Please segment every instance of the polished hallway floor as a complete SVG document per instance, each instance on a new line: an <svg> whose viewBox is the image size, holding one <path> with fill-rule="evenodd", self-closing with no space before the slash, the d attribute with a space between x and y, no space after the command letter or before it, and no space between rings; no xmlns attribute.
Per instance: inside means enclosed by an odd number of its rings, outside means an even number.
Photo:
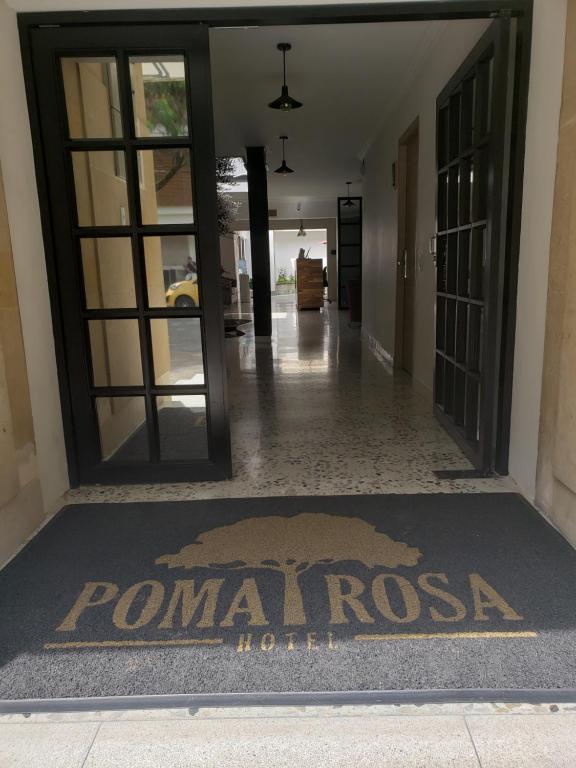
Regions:
<svg viewBox="0 0 576 768"><path fill-rule="evenodd" d="M294 296L273 297L273 335L271 344L255 344L252 322L240 327L246 335L226 340L228 366L234 478L224 482L146 486L86 487L68 492L68 501L120 501L288 495L361 494L516 490L510 481L502 478L443 482L435 477L433 470L470 467L468 461L433 417L430 398L413 387L409 376L392 372L372 354L358 328L349 328L347 314L327 305L320 311L296 312Z"/></svg>

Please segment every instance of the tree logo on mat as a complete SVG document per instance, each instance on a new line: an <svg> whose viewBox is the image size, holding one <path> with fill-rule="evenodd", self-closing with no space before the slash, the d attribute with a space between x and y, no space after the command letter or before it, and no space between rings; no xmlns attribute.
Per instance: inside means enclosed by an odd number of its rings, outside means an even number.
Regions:
<svg viewBox="0 0 576 768"><path fill-rule="evenodd" d="M420 550L392 539L385 534L377 532L374 526L358 518L337 517L319 513L305 513L290 517L249 518L227 526L219 527L198 536L195 542L184 547L178 553L163 555L156 560L156 564L176 568L269 569L283 573L284 581L284 625L300 625L307 624L298 576L314 566L342 561L359 561L370 569L380 565L391 569L400 566L415 566L422 556Z"/></svg>
<svg viewBox="0 0 576 768"><path fill-rule="evenodd" d="M288 652L298 646L312 651L321 644L330 651L338 648L335 630L348 630L347 641L386 641L410 639L535 637L536 632L508 631L504 623L524 620L500 592L479 573L460 574L453 580L444 572L427 572L421 567L422 553L417 547L395 540L361 518L303 512L291 517L273 516L248 518L201 533L177 552L163 554L153 561L163 573L128 586L106 581L86 581L75 602L56 629L58 633L90 633L107 625L113 637L89 639L68 634L66 641L46 644L47 649L65 648L176 645L222 645L231 638L238 652L255 650L269 651L282 645ZM266 571L283 575L282 592L276 597L277 579L266 578ZM167 570L190 572L169 581ZM284 620L270 621L280 605ZM316 573L303 580L300 576L316 567ZM237 637L224 631L238 629ZM345 564L358 563L361 569ZM491 630L492 621L499 623Z"/></svg>

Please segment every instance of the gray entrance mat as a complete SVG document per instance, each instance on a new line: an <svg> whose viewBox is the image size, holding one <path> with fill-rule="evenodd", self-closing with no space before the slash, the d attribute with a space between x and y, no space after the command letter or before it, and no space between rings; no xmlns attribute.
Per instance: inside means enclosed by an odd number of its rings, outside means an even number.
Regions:
<svg viewBox="0 0 576 768"><path fill-rule="evenodd" d="M312 497L216 500L188 502L75 505L65 508L0 574L0 699L218 693L464 689L576 688L576 551L521 498L512 494L433 495Z"/></svg>

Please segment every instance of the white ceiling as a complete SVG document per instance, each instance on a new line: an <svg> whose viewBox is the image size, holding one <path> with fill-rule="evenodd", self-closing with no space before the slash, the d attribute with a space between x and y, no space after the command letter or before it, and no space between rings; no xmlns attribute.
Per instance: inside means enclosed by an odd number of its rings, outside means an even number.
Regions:
<svg viewBox="0 0 576 768"><path fill-rule="evenodd" d="M334 199L346 192L346 180L361 180L361 156L403 91L408 87L431 44L446 23L440 22L404 22L395 23L294 26L211 30L211 49L216 145L218 154L243 154L244 146L261 145L267 146L270 171L281 163L281 143L277 138L284 133L289 137L286 146L287 164L296 171L289 176L269 175L269 196L271 200L289 197L295 199ZM287 78L290 94L305 105L288 113L270 109L266 105L279 95L282 78L282 57L276 46L278 42L290 42L294 48L287 55Z"/></svg>
<svg viewBox="0 0 576 768"><path fill-rule="evenodd" d="M330 201L346 193L346 180L356 180L354 191L361 192L361 159L366 149L421 69L434 42L448 23L457 35L458 22L401 22L382 24L351 24L211 29L211 43L216 143L219 154L242 155L246 145L267 146L270 171L277 167L281 160L280 134L288 135L287 162L296 172L289 176L269 175L269 198L274 207L286 200L295 210L297 202ZM263 6L262 0L156 0L6 0L17 11L91 10L145 8L198 8L208 6ZM269 109L266 104L279 95L282 77L282 56L275 46L284 40L293 44L293 50L287 54L287 79L291 94L304 103L304 107L288 114ZM315 4L356 3L362 0L313 0ZM312 0L289 0L293 5L308 5ZM268 0L267 5L283 5L287 0Z"/></svg>

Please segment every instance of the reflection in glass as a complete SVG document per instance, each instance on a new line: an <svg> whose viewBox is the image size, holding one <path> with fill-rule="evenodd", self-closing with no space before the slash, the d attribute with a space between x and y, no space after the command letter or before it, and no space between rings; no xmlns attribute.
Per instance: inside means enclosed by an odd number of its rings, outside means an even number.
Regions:
<svg viewBox="0 0 576 768"><path fill-rule="evenodd" d="M122 125L116 61L115 57L66 57L61 59L61 63L70 138L74 139L93 138L117 138L122 136Z"/></svg>
<svg viewBox="0 0 576 768"><path fill-rule="evenodd" d="M139 169L142 223L146 225L157 224L193 223L194 219L192 199L192 182L189 150L183 148L144 150L138 152L139 160L138 165Z"/></svg>
<svg viewBox="0 0 576 768"><path fill-rule="evenodd" d="M138 386L143 384L138 323L137 319L115 319L113 320L88 320L93 376L94 386Z"/></svg>
<svg viewBox="0 0 576 768"><path fill-rule="evenodd" d="M150 320L155 378L156 385L204 385L204 372L202 348L200 318L170 318L154 319Z"/></svg>
<svg viewBox="0 0 576 768"><path fill-rule="evenodd" d="M196 244L194 235L172 235L159 237L144 237L144 244L148 298L149 307L160 307L193 308L199 306L199 292L196 257Z"/></svg>
<svg viewBox="0 0 576 768"><path fill-rule="evenodd" d="M124 161L124 153L105 150L84 152L76 151L72 152L72 159L78 220L79 226L115 226L129 224L127 187L125 179L118 175L117 155L120 154Z"/></svg>
<svg viewBox="0 0 576 768"><path fill-rule="evenodd" d="M96 397L96 408L100 438L101 456L103 461L126 462L144 462L149 460L148 439L145 409L145 401L143 397L131 396L133 397Z"/></svg>
<svg viewBox="0 0 576 768"><path fill-rule="evenodd" d="M340 266L340 292L341 300L344 305L348 305L348 284L353 281L357 281L361 279L361 271L360 266Z"/></svg>
<svg viewBox="0 0 576 768"><path fill-rule="evenodd" d="M188 121L184 57L177 56L145 57L130 57L130 66L135 122L135 131L137 137L160 136L176 137L188 135Z"/></svg>
<svg viewBox="0 0 576 768"><path fill-rule="evenodd" d="M131 242L129 238L82 238L81 243L84 288L87 309L105 309L132 308L136 307L136 300L133 269Z"/></svg>
<svg viewBox="0 0 576 768"><path fill-rule="evenodd" d="M208 458L206 410L205 395L180 395L176 394L155 399L157 404L160 447L160 458L164 461L188 461Z"/></svg>

